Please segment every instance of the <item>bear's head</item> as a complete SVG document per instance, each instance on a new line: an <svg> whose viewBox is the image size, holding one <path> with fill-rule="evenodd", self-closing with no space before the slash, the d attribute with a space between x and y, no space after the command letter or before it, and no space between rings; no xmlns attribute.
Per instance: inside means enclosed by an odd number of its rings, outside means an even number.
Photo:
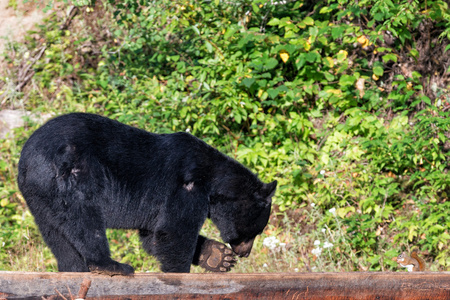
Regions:
<svg viewBox="0 0 450 300"><path fill-rule="evenodd" d="M255 237L262 232L268 222L271 210L272 197L276 191L277 181L274 181L268 184L263 183L258 180L252 182L243 178L243 180L230 180L222 182L221 186L210 198L209 217L218 228L224 242L229 243L235 253L241 257L247 257L251 251Z"/></svg>

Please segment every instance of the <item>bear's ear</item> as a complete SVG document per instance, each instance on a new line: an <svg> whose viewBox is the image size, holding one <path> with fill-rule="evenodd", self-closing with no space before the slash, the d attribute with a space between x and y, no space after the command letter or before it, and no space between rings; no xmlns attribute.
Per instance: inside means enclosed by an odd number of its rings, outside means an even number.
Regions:
<svg viewBox="0 0 450 300"><path fill-rule="evenodd" d="M264 198L269 199L275 194L275 191L277 186L277 182L276 180L270 183L266 184L265 183L262 189L261 194Z"/></svg>

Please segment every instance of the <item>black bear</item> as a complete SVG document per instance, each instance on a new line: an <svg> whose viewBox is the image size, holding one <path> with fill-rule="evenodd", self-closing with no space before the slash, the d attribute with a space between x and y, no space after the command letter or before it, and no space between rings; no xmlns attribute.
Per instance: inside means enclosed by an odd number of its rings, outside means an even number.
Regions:
<svg viewBox="0 0 450 300"><path fill-rule="evenodd" d="M138 229L144 249L159 260L162 272L190 272L190 264L199 265L210 271L228 271L235 263L234 255L248 257L255 238L267 224L271 209L271 199L275 191L277 182L266 184L244 166L188 133L156 134L132 127L98 115L82 113L73 113L54 118L33 133L23 147L19 163L18 184L45 241L57 259L59 271L74 272L95 272L113 275L128 275L134 272L131 266L119 263L111 259L105 228ZM219 242L200 236L199 232L206 218L210 218L220 231L223 241L230 244L231 249Z"/></svg>

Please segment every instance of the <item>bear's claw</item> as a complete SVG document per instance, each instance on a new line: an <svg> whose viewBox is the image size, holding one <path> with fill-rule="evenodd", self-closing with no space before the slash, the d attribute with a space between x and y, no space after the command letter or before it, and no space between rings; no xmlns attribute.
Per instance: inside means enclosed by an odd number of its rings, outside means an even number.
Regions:
<svg viewBox="0 0 450 300"><path fill-rule="evenodd" d="M129 276L134 274L134 269L130 266L126 264L122 264L117 262L115 262L112 264L103 266L97 265L90 265L89 268L90 272L97 274L107 275L111 276L120 275L125 276Z"/></svg>
<svg viewBox="0 0 450 300"><path fill-rule="evenodd" d="M232 250L225 245L219 242L212 240L206 240L202 246L200 254L199 261L198 265L202 267L208 271L215 272L229 272L236 262L235 256Z"/></svg>

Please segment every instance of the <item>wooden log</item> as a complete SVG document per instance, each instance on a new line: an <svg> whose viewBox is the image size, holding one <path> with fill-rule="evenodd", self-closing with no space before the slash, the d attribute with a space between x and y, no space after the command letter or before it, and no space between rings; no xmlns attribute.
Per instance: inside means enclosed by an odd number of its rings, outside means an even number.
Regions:
<svg viewBox="0 0 450 300"><path fill-rule="evenodd" d="M279 273L237 274L233 273L219 274L182 274L154 273L136 274L130 277L118 276L112 277L87 273L44 273L0 272L0 299L76 299L76 292L87 288L87 299L246 299L402 299L450 299L450 272L395 272L313 273ZM84 287L80 289L83 283Z"/></svg>

